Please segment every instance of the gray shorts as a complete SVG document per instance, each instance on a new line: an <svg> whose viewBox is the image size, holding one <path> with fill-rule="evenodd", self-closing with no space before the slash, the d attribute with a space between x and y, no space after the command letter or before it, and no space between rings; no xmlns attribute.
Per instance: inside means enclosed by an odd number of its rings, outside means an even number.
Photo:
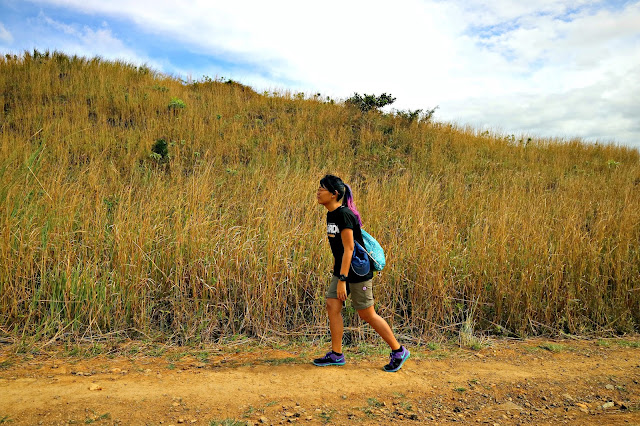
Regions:
<svg viewBox="0 0 640 426"><path fill-rule="evenodd" d="M362 310L374 305L374 301L372 287L372 280L368 280L360 283L348 283L353 308L357 310ZM337 299L337 292L338 276L333 275L328 289L326 293L326 299L330 298Z"/></svg>

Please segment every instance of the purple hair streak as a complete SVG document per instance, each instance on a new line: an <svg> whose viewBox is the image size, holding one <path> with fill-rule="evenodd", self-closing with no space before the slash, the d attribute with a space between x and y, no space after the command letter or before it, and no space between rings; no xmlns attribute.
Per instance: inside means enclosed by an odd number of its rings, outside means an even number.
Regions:
<svg viewBox="0 0 640 426"><path fill-rule="evenodd" d="M343 201L343 205L349 208L355 215L357 219L360 226L362 226L361 216L356 207L353 196L353 192L348 184L344 183L345 189L345 193Z"/></svg>

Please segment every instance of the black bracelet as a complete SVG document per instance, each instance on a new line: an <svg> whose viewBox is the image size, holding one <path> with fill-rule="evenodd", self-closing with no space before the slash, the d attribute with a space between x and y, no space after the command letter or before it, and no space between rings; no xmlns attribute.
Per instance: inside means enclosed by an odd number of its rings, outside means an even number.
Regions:
<svg viewBox="0 0 640 426"><path fill-rule="evenodd" d="M342 281L346 282L348 277L342 274L338 276L338 280L341 281Z"/></svg>

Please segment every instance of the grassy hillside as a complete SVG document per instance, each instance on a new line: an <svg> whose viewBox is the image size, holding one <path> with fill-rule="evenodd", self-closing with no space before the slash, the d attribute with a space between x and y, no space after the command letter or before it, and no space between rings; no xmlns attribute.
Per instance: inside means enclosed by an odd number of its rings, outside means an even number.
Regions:
<svg viewBox="0 0 640 426"><path fill-rule="evenodd" d="M378 239L387 251L387 268L374 280L378 310L404 338L418 338L445 331L474 330L513 334L630 332L640 330L640 156L638 151L621 147L488 134L443 123L415 120L284 93L259 94L235 82L209 81L188 83L124 63L33 52L0 59L0 325L3 334L35 338L146 335L182 342L210 341L238 334L307 336L328 333L323 298L331 263L324 222L325 210L314 201L319 179L326 173L335 173L352 185L367 230ZM347 309L347 338L361 339L371 332Z"/></svg>

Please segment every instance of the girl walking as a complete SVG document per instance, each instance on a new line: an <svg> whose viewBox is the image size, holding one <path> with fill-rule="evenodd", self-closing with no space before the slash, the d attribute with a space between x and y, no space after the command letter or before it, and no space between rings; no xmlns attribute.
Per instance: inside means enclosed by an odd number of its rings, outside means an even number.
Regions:
<svg viewBox="0 0 640 426"><path fill-rule="evenodd" d="M343 320L341 312L344 302L350 292L352 300L352 305L357 311L360 318L365 321L382 337L392 350L389 363L382 368L386 372L397 372L411 355L409 351L398 343L388 323L375 312L372 285L373 271L369 271L366 275L360 276L354 273L350 267L356 241L364 247L361 229L361 218L355 206L351 189L339 177L327 175L320 180L320 186L317 191L317 201L327 209L327 234L332 253L334 257L333 276L326 294L326 306L330 324L332 350L323 357L312 361L317 366L340 366L345 364L345 358L342 352Z"/></svg>

